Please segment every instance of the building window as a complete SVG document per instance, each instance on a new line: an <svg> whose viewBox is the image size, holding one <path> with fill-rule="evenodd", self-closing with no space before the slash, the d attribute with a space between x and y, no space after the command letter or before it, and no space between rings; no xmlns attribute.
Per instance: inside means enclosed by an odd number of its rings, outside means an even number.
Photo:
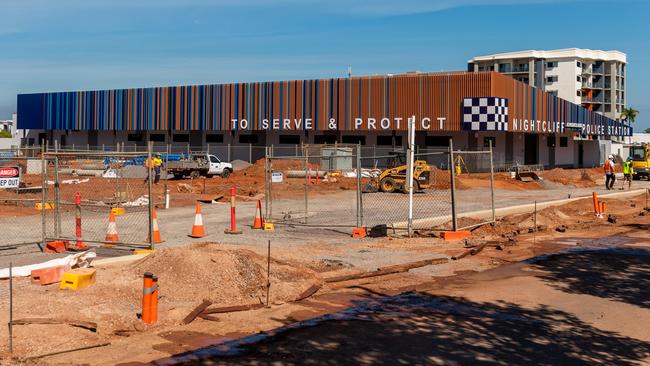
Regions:
<svg viewBox="0 0 650 366"><path fill-rule="evenodd" d="M546 79L547 83L552 83L558 81L558 76L547 76Z"/></svg>
<svg viewBox="0 0 650 366"><path fill-rule="evenodd" d="M189 134L174 134L172 138L172 141L175 142L184 143L188 143L189 141Z"/></svg>
<svg viewBox="0 0 650 366"><path fill-rule="evenodd" d="M432 147L447 147L449 146L449 142L451 138L450 136L426 136L425 143L427 147L431 146Z"/></svg>
<svg viewBox="0 0 650 366"><path fill-rule="evenodd" d="M149 141L156 142L165 142L165 134L149 134Z"/></svg>
<svg viewBox="0 0 650 366"><path fill-rule="evenodd" d="M257 144L258 142L258 135L248 134L244 134L246 135L239 135L239 143L248 144Z"/></svg>
<svg viewBox="0 0 650 366"><path fill-rule="evenodd" d="M560 147L568 147L568 137L564 136L561 136L560 139L560 144L559 142Z"/></svg>
<svg viewBox="0 0 650 366"><path fill-rule="evenodd" d="M394 137L395 146L402 146L402 136L395 135L397 136L377 136L377 145L386 146L393 146L393 139Z"/></svg>
<svg viewBox="0 0 650 366"><path fill-rule="evenodd" d="M291 144L296 145L300 144L300 135L280 135L279 138L279 143L282 144Z"/></svg>
<svg viewBox="0 0 650 366"><path fill-rule="evenodd" d="M556 136L554 135L548 135L547 138L547 147L552 148L554 148L556 145Z"/></svg>
<svg viewBox="0 0 650 366"><path fill-rule="evenodd" d="M581 95L581 91L579 90L578 89L576 93L577 95L578 96L580 97Z"/></svg>
<svg viewBox="0 0 650 366"><path fill-rule="evenodd" d="M581 67L580 68L582 67L582 63L579 61L576 62L577 67Z"/></svg>
<svg viewBox="0 0 650 366"><path fill-rule="evenodd" d="M143 134L141 133L131 133L127 135L127 140L130 142L142 142L143 140Z"/></svg>
<svg viewBox="0 0 650 366"><path fill-rule="evenodd" d="M558 93L558 91L556 90L549 90L548 93L553 96L557 97Z"/></svg>
<svg viewBox="0 0 650 366"><path fill-rule="evenodd" d="M332 144L336 143L337 139L337 135L315 135L314 138L314 143L317 144Z"/></svg>
<svg viewBox="0 0 650 366"><path fill-rule="evenodd" d="M490 148L490 142L493 149L496 145L496 137L484 137L484 148Z"/></svg>
<svg viewBox="0 0 650 366"><path fill-rule="evenodd" d="M358 144L365 145L366 143L366 136L349 135L345 135L343 136L342 137L342 143L347 144Z"/></svg>
<svg viewBox="0 0 650 366"><path fill-rule="evenodd" d="M547 62L547 68L550 69L554 68L558 66L558 62Z"/></svg>
<svg viewBox="0 0 650 366"><path fill-rule="evenodd" d="M206 143L223 143L224 139L224 138L223 134L207 134L206 137Z"/></svg>
<svg viewBox="0 0 650 366"><path fill-rule="evenodd" d="M581 82L581 76L577 76L576 80L578 81L576 82Z"/></svg>

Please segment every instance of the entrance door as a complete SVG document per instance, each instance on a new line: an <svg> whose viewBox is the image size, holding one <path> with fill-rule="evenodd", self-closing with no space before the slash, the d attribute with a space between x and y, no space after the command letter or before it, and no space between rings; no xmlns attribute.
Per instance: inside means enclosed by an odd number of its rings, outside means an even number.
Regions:
<svg viewBox="0 0 650 366"><path fill-rule="evenodd" d="M584 146L582 141L580 141L578 145L578 166L579 168L583 168L584 164Z"/></svg>
<svg viewBox="0 0 650 366"><path fill-rule="evenodd" d="M538 139L536 134L525 134L525 149L524 164L529 165L537 164L538 160L537 154L538 150Z"/></svg>

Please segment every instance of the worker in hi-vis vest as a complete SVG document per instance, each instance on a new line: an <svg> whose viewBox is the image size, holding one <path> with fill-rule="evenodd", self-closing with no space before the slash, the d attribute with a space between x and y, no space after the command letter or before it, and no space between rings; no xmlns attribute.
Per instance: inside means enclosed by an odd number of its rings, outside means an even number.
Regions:
<svg viewBox="0 0 650 366"><path fill-rule="evenodd" d="M154 154L150 163L149 159L145 160L145 168L149 168L150 164L153 169L154 177L154 184L158 184L160 180L162 165L162 159L161 159L159 154ZM148 178L149 177L145 178L145 182L147 182Z"/></svg>
<svg viewBox="0 0 650 366"><path fill-rule="evenodd" d="M610 154L604 164L603 169L604 167L605 177L605 186L607 190L611 190L613 188L615 181L615 164L613 155Z"/></svg>
<svg viewBox="0 0 650 366"><path fill-rule="evenodd" d="M628 183L628 189L631 189L631 185L633 178L634 170L632 164L632 158L628 157L626 161L623 164L623 169L624 179L623 184L621 188L622 191L626 182Z"/></svg>

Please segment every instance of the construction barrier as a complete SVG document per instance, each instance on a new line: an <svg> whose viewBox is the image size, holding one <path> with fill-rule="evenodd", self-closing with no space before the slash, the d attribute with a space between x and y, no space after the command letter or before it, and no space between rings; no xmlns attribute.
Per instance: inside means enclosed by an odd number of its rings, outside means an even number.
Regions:
<svg viewBox="0 0 650 366"><path fill-rule="evenodd" d="M194 224L192 228L191 233L189 236L193 238L200 238L206 235L202 217L202 209L200 203L196 203L195 210L195 217Z"/></svg>
<svg viewBox="0 0 650 366"><path fill-rule="evenodd" d="M231 184L230 191L230 209L231 217L230 224L231 222L230 228L229 228L223 231L227 234L241 234L242 232L237 230L236 217L236 206L235 199L236 193L235 186Z"/></svg>

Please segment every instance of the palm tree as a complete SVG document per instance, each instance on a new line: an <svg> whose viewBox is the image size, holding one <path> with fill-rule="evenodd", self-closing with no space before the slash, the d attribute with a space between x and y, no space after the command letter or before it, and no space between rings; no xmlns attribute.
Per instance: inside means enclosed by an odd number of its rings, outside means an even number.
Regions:
<svg viewBox="0 0 650 366"><path fill-rule="evenodd" d="M636 118L639 113L639 111L631 107L627 108L623 108L621 115L621 119L625 120L629 122L634 122Z"/></svg>
<svg viewBox="0 0 650 366"><path fill-rule="evenodd" d="M620 118L624 121L631 123L633 123L639 113L639 111L631 107L626 108L624 107L621 114ZM629 136L628 139L628 143L631 143L631 136Z"/></svg>

